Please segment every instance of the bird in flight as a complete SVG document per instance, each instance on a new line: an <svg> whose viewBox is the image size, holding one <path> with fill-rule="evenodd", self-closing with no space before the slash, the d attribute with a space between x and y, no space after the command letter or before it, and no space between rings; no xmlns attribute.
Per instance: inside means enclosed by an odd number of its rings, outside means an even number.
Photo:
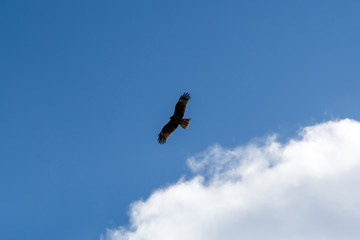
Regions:
<svg viewBox="0 0 360 240"><path fill-rule="evenodd" d="M167 138L173 133L178 126L179 124L185 130L188 126L191 119L187 118L183 118L183 117L185 113L186 106L190 98L190 94L186 92L186 93L182 94L179 99L175 107L174 115L170 117L170 121L164 126L158 136L158 141L161 145L162 144L166 143Z"/></svg>

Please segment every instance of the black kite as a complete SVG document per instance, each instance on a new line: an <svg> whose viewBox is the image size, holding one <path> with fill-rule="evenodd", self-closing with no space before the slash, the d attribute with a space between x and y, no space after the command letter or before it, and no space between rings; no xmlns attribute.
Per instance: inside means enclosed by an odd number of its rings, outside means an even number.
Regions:
<svg viewBox="0 0 360 240"><path fill-rule="evenodd" d="M182 94L179 99L175 107L174 115L170 117L170 121L164 126L158 136L158 141L161 145L162 144L166 143L167 138L173 133L178 126L179 124L182 128L186 129L188 126L191 119L189 119L183 118L185 112L186 106L190 98L190 94L186 92L186 93Z"/></svg>

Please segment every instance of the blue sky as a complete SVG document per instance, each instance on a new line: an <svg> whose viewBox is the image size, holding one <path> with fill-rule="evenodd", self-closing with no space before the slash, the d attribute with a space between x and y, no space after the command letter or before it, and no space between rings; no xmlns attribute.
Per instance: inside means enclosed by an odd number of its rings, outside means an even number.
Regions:
<svg viewBox="0 0 360 240"><path fill-rule="evenodd" d="M146 199L154 189L174 183L182 176L190 173L186 164L186 159L217 143L230 148L249 142L254 138L277 133L285 139L294 135L300 127L337 118L359 118L360 53L360 3L356 1L185 1L179 2L157 1L63 1L59 2L39 1L4 1L0 2L0 161L0 211L1 239L97 239L106 229L128 224L129 203L139 199ZM157 135L172 113L179 96L187 90L192 95L185 116L193 118L187 130L178 129L163 146L156 143Z"/></svg>

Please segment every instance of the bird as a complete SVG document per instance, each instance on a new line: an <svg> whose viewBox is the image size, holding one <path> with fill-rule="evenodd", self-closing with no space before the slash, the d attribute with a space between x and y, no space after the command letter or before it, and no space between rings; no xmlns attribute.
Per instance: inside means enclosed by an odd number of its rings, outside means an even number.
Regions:
<svg viewBox="0 0 360 240"><path fill-rule="evenodd" d="M190 99L191 98L189 93L185 91L180 97L175 107L175 109L174 114L170 117L170 121L163 127L161 131L158 135L158 141L160 144L164 144L168 138L175 130L178 126L179 124L183 129L187 129L191 119L189 118L183 118L187 104Z"/></svg>

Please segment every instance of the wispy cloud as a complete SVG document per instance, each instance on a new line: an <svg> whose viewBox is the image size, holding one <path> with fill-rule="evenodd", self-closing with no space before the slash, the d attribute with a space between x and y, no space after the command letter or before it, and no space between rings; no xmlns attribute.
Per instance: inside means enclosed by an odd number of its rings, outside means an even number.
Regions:
<svg viewBox="0 0 360 240"><path fill-rule="evenodd" d="M295 138L284 144L278 143L275 137L269 137L261 144L251 144L233 149L226 149L216 145L202 153L187 160L195 176L188 180L181 179L176 183L166 188L155 191L147 200L134 202L131 206L129 228L108 229L104 239L119 240L213 240L264 239L268 240L311 239L358 239L360 235L358 224L360 220L360 123L354 120L345 119L340 121L332 121L304 128Z"/></svg>

